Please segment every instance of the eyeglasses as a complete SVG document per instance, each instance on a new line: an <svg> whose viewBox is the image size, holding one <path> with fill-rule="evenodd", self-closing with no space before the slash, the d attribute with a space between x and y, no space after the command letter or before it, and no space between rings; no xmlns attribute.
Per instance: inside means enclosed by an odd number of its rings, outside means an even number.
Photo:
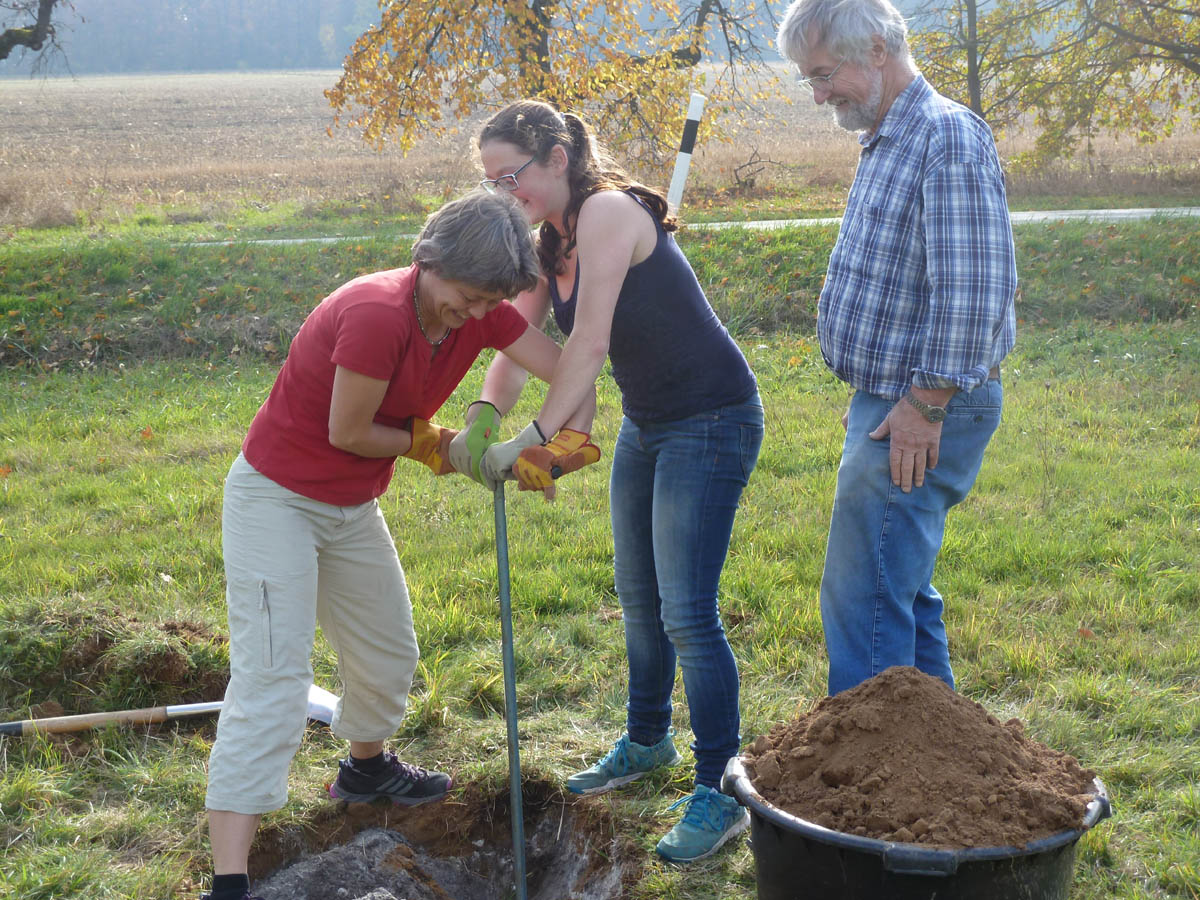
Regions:
<svg viewBox="0 0 1200 900"><path fill-rule="evenodd" d="M814 91L819 84L831 90L832 90L832 80L834 75L846 60L844 58L837 63L832 71L825 75L807 76L797 75L796 82L800 87L810 89Z"/></svg>
<svg viewBox="0 0 1200 900"><path fill-rule="evenodd" d="M511 192L515 191L520 187L516 176L527 167L534 162L534 158L532 158L510 174L502 175L495 179L485 179L480 182L481 186L490 193L494 193L499 189L507 192Z"/></svg>

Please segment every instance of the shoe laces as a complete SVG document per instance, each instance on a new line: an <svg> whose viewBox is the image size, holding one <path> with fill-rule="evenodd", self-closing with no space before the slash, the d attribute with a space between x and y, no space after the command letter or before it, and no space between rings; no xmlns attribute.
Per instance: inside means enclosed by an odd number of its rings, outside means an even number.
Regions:
<svg viewBox="0 0 1200 900"><path fill-rule="evenodd" d="M386 761L388 770L394 773L398 773L408 780L415 782L420 782L428 779L428 771L422 767L400 760L395 753L388 751L386 755Z"/></svg>
<svg viewBox="0 0 1200 900"><path fill-rule="evenodd" d="M684 804L688 805L681 819L681 824L688 825L695 828L722 831L725 813L719 800L719 796L712 793L701 793L697 792L682 798L671 805L667 810L672 811Z"/></svg>
<svg viewBox="0 0 1200 900"><path fill-rule="evenodd" d="M631 767L629 742L623 737L615 743L613 747L600 762L601 767L615 774L619 774Z"/></svg>

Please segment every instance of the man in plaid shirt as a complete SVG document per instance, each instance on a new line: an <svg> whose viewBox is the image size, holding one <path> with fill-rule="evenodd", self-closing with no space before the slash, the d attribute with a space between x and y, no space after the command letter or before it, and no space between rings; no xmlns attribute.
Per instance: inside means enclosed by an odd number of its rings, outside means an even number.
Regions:
<svg viewBox="0 0 1200 900"><path fill-rule="evenodd" d="M915 68L908 51L904 18L887 0L796 0L787 11L777 39L780 52L798 66L801 83L812 88L817 104L829 103L841 127L860 133L861 156L819 301L818 335L826 365L856 391L843 420L846 436L838 477L820 598L829 664L829 693L845 690L893 665L911 665L954 685L939 594L931 582L948 512L971 490L1002 410L999 364L1014 345L1016 273L1013 242L1002 173L990 128L967 108L937 94Z"/></svg>

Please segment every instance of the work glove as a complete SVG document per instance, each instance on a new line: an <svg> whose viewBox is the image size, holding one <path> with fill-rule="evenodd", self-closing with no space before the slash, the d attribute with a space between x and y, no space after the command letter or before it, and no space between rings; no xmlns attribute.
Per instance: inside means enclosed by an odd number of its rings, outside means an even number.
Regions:
<svg viewBox="0 0 1200 900"><path fill-rule="evenodd" d="M480 472L485 485L493 490L506 479L514 479L518 476L511 470L522 450L540 445L546 440L536 420L535 420L514 438L508 441L496 443L487 448L480 464Z"/></svg>
<svg viewBox="0 0 1200 900"><path fill-rule="evenodd" d="M468 406L466 427L456 435L449 445L449 458L454 469L481 484L486 484L480 469L480 464L485 451L499 440L501 417L496 407L488 401L476 401Z"/></svg>
<svg viewBox="0 0 1200 900"><path fill-rule="evenodd" d="M448 458L449 444L458 433L456 430L444 428L435 424L419 418L413 417L411 421L412 444L409 450L402 454L406 458L413 459L426 465L438 476L449 474L456 471Z"/></svg>
<svg viewBox="0 0 1200 900"><path fill-rule="evenodd" d="M553 486L554 479L579 469L600 459L601 451L592 441L588 433L565 428L560 430L553 440L542 446L528 447L521 451L514 466L521 490L545 490Z"/></svg>

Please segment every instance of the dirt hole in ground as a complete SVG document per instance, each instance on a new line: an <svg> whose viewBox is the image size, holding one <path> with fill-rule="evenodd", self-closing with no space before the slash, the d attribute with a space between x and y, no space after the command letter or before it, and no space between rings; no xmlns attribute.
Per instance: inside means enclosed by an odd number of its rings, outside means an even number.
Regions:
<svg viewBox="0 0 1200 900"><path fill-rule="evenodd" d="M265 900L499 900L515 896L509 792L489 793L470 785L453 792L445 801L409 808L384 804L331 804L304 823L261 830L250 861L253 892ZM643 852L617 833L609 806L600 799L571 797L549 782L535 781L523 784L523 819L525 838L527 897L535 900L618 900L635 878Z"/></svg>

